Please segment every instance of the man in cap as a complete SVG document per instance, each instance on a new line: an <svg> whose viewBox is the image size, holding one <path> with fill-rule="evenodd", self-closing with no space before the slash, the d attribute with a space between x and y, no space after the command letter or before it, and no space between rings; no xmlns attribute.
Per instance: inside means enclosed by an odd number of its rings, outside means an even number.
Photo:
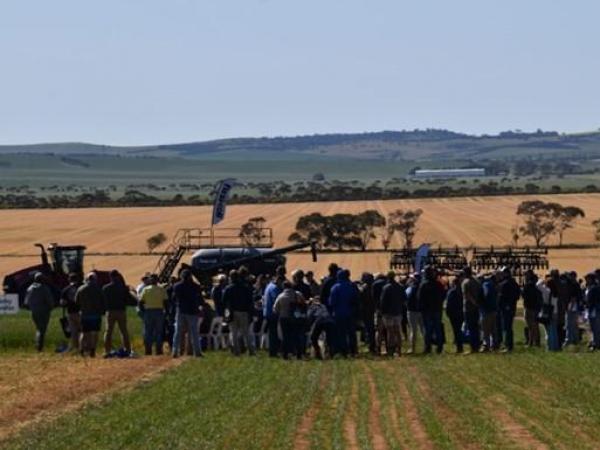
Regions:
<svg viewBox="0 0 600 450"><path fill-rule="evenodd" d="M41 272L36 272L34 276L34 281L27 289L24 302L26 307L30 309L36 330L35 343L36 341L36 350L40 353L43 349L45 336L50 318L51 312L54 306L54 298L49 288L45 283L44 277Z"/></svg>
<svg viewBox="0 0 600 450"><path fill-rule="evenodd" d="M80 350L82 357L87 351L90 357L95 357L98 335L100 331L102 315L104 314L105 300L103 292L98 283L97 276L93 271L86 276L85 282L77 291L75 297L75 301L81 311L81 324L82 332L80 344Z"/></svg>
<svg viewBox="0 0 600 450"><path fill-rule="evenodd" d="M136 293L138 297L140 299L143 289L150 285L150 282L152 274L150 272L146 272L140 281L141 281L136 288Z"/></svg>

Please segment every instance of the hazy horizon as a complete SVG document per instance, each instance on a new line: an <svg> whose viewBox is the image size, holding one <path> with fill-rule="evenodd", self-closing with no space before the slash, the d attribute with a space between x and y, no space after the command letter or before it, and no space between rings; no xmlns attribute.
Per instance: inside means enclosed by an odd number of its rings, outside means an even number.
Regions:
<svg viewBox="0 0 600 450"><path fill-rule="evenodd" d="M478 135L517 129L555 131L563 133L594 131L600 127L600 61L598 57L600 4L591 0L550 4L541 0L479 2L475 0L404 2L385 0L375 3L353 0L342 3L309 1L297 3L262 0L232 0L216 2L141 0L108 0L98 3L57 0L52 2L7 0L0 5L0 50L3 56L3 70L0 74L0 144L13 145L43 143L82 142L124 146L195 142L238 137L267 137L435 128Z"/></svg>
<svg viewBox="0 0 600 450"><path fill-rule="evenodd" d="M79 144L104 145L114 147L133 147L156 146L205 142L232 139L291 138L298 137L324 135L345 134L351 135L354 134L365 134L385 132L393 132L414 131L414 129L409 130L375 130L357 131L337 132L313 133L293 135L251 136L229 136L220 138L208 139L194 139L187 141L179 141L159 142L136 144L114 144L102 142L80 141L59 141L39 142L17 143L4 143L0 142L0 146L29 146L42 145L65 144ZM578 130L572 131L550 130L541 130L545 132L557 132L562 135L578 134L585 133L600 132L600 128L593 130ZM483 133L479 134L473 133L469 133L458 130L446 130L448 131L475 137L489 136L493 137L499 133ZM524 130L518 128L510 130L501 130L498 132L513 131L517 131L525 133L534 133L539 129L529 130ZM424 131L432 127L422 127L418 130Z"/></svg>

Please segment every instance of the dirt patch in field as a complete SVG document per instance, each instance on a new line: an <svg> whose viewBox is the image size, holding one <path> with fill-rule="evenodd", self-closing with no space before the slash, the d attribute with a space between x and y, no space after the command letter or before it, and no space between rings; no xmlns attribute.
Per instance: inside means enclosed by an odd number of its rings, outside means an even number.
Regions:
<svg viewBox="0 0 600 450"><path fill-rule="evenodd" d="M464 428L463 423L461 419L460 414L448 406L443 399L434 393L428 383L424 381L418 369L411 365L408 369L419 391L428 402L429 404L433 405L436 415L440 420L448 431L452 430L452 436L458 440L457 447L466 450L475 450L480 448L478 444L471 443L465 440L466 436L461 433L454 433Z"/></svg>
<svg viewBox="0 0 600 450"><path fill-rule="evenodd" d="M401 429L398 412L395 401L393 392L391 390L388 394L388 402L390 410L390 422L392 429L393 434L396 440L401 444L401 448L411 448L406 442L405 436L401 433Z"/></svg>
<svg viewBox="0 0 600 450"><path fill-rule="evenodd" d="M504 402L501 396L494 396L493 401L499 406L494 408L493 409L494 415L506 433L509 440L513 441L517 445L524 449L547 450L549 447L544 443L539 440L526 428L512 416L506 407L506 402Z"/></svg>
<svg viewBox="0 0 600 450"><path fill-rule="evenodd" d="M359 450L360 446L357 437L357 426L356 422L357 418L358 396L358 393L356 380L353 380L349 407L345 416L343 425L344 435L347 446L346 448L350 450Z"/></svg>
<svg viewBox="0 0 600 450"><path fill-rule="evenodd" d="M52 418L74 409L78 408L91 401L100 401L107 394L128 389L137 384L149 381L165 370L180 364L182 360L174 360L168 357L150 357L131 359L86 359L73 356L60 357L43 355L36 356L4 356L0 361L0 431L0 441L32 422Z"/></svg>
<svg viewBox="0 0 600 450"><path fill-rule="evenodd" d="M294 442L294 450L308 450L310 447L310 436L317 416L322 408L323 396L324 391L327 387L329 382L329 376L324 369L320 376L319 383L316 394L313 401L306 412L296 432L296 436Z"/></svg>
<svg viewBox="0 0 600 450"><path fill-rule="evenodd" d="M388 446L383 434L380 419L381 404L376 390L376 386L371 373L367 368L366 374L369 387L370 397L371 399L369 413L369 427L371 432L372 444L374 450L387 450Z"/></svg>
<svg viewBox="0 0 600 450"><path fill-rule="evenodd" d="M434 447L432 442L426 431L424 426L420 418L415 404L407 388L404 380L402 380L397 384L398 394L403 405L406 416L412 436L417 445L417 448L424 450L432 450Z"/></svg>

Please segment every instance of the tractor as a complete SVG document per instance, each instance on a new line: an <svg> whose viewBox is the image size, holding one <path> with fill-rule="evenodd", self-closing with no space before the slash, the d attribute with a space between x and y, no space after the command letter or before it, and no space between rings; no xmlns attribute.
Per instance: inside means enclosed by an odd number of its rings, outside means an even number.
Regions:
<svg viewBox="0 0 600 450"><path fill-rule="evenodd" d="M62 289L67 286L69 273L77 273L83 276L84 270L83 261L86 247L81 245L63 246L53 243L46 248L41 244L38 243L34 245L40 249L41 264L21 269L11 274L6 275L3 282L3 287L6 294L19 294L19 303L22 307L25 296L26 290L33 281L33 277L36 272L41 272L45 277L57 303ZM108 283L108 271L95 271L101 285Z"/></svg>

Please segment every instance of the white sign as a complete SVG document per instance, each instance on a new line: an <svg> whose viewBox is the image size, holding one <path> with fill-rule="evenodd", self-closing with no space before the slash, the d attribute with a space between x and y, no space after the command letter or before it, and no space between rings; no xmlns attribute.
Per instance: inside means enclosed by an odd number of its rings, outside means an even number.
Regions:
<svg viewBox="0 0 600 450"><path fill-rule="evenodd" d="M17 314L19 311L19 298L18 294L5 294L0 296L0 315L7 314Z"/></svg>

